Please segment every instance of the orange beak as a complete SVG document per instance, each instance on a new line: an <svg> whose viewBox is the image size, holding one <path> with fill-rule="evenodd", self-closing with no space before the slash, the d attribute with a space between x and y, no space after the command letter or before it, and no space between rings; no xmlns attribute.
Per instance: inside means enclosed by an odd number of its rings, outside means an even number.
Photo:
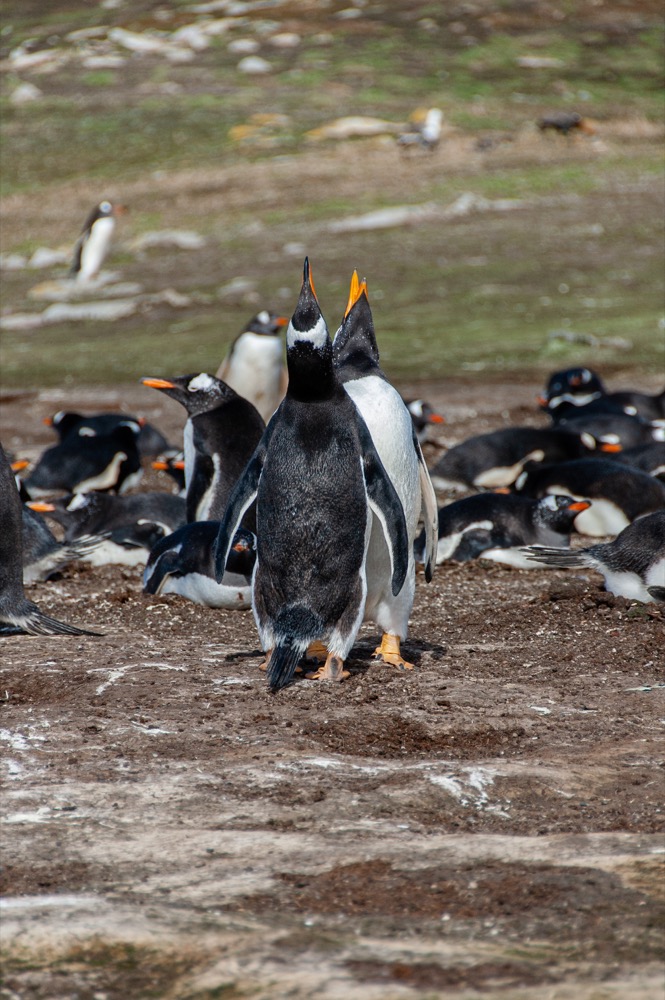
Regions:
<svg viewBox="0 0 665 1000"><path fill-rule="evenodd" d="M52 417L45 417L42 421L44 425L49 426L53 426L53 421Z"/></svg>
<svg viewBox="0 0 665 1000"><path fill-rule="evenodd" d="M16 473L21 471L28 467L30 463L28 460L18 460L11 463L11 470Z"/></svg>
<svg viewBox="0 0 665 1000"><path fill-rule="evenodd" d="M161 390L167 389L176 388L175 384L172 382L164 379L148 377L149 378L141 378L140 382L146 386Z"/></svg>
<svg viewBox="0 0 665 1000"><path fill-rule="evenodd" d="M289 317L280 316L275 319L275 325L280 328L287 326L289 322Z"/></svg>
<svg viewBox="0 0 665 1000"><path fill-rule="evenodd" d="M548 401L545 396L539 395L536 398L536 400L541 407L546 407L548 402Z"/></svg>
<svg viewBox="0 0 665 1000"><path fill-rule="evenodd" d="M176 469L177 470L184 471L185 467L185 463L184 460L178 460L173 462L172 463L172 468Z"/></svg>
<svg viewBox="0 0 665 1000"><path fill-rule="evenodd" d="M354 269L351 280L348 302L344 314L344 320L348 315L357 300L359 292L360 284L357 271Z"/></svg>
<svg viewBox="0 0 665 1000"><path fill-rule="evenodd" d="M151 464L152 468L157 471L166 471L168 468L168 464L164 461L153 461Z"/></svg>
<svg viewBox="0 0 665 1000"><path fill-rule="evenodd" d="M44 501L28 501L26 505L34 511L41 513L46 513L51 512L55 510L55 506L51 503Z"/></svg>
<svg viewBox="0 0 665 1000"><path fill-rule="evenodd" d="M445 418L441 415L437 413L432 413L428 418L428 423L435 424L445 424Z"/></svg>
<svg viewBox="0 0 665 1000"><path fill-rule="evenodd" d="M496 488L491 491L492 492L496 494L501 494L505 495L510 494L511 490L507 487L498 487L500 488Z"/></svg>
<svg viewBox="0 0 665 1000"><path fill-rule="evenodd" d="M113 215L122 215L127 214L129 210L127 206L123 204L116 204L113 208Z"/></svg>
<svg viewBox="0 0 665 1000"><path fill-rule="evenodd" d="M577 501L569 504L569 510L577 512L581 512L587 509L592 506L591 502L587 501Z"/></svg>
<svg viewBox="0 0 665 1000"><path fill-rule="evenodd" d="M607 453L617 453L622 451L622 445L618 443L601 442L598 447L600 451Z"/></svg>

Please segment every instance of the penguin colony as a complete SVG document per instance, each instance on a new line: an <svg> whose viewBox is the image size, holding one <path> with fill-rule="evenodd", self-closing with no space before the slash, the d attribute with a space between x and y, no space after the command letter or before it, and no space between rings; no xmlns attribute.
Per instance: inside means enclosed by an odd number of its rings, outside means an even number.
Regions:
<svg viewBox="0 0 665 1000"><path fill-rule="evenodd" d="M45 420L58 437L19 481L14 475L29 463L11 463L0 449L0 514L7 527L0 546L0 633L89 634L42 614L24 595L23 585L47 579L74 560L144 566L143 590L152 595L171 593L213 608L252 608L265 657L262 665L274 692L290 683L301 668L310 679L341 681L349 674L344 666L363 620L375 623L382 637L373 658L400 669L412 669L401 650L415 596L417 562L429 583L435 564L484 558L527 570L542 566L592 569L601 574L610 593L641 601L665 600L665 392L652 396L632 391L609 393L596 373L584 367L553 373L539 402L550 427L508 427L472 437L450 448L428 471L421 446L444 420L424 399L405 403L382 371L366 283L354 272L342 323L331 338L315 291L309 261L305 260L302 288L291 320L263 309L234 341L217 374L147 375L141 383L178 401L185 411L183 441L172 444L142 418L126 414L60 412ZM91 215L77 246L76 259L87 280L99 271L110 237L113 208L104 202ZM134 492L147 462L172 477L174 492ZM584 547L569 546L573 534L614 539ZM58 523L62 540L55 538L44 517ZM448 501L439 509L434 488L447 493ZM458 500L448 494L458 489L473 493ZM286 328L286 367L282 334Z"/></svg>

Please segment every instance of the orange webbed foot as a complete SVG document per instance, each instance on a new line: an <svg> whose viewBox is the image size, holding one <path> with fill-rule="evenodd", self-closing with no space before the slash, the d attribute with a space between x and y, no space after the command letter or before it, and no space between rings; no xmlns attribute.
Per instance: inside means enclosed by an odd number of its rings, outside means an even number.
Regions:
<svg viewBox="0 0 665 1000"><path fill-rule="evenodd" d="M415 666L402 658L400 651L400 641L399 637L384 632L382 639L381 646L377 647L372 655L373 659L387 663L396 667L402 670L412 670Z"/></svg>

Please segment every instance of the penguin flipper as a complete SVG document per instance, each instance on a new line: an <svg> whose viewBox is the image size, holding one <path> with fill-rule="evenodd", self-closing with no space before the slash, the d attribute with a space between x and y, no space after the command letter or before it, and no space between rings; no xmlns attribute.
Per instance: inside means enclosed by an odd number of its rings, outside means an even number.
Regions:
<svg viewBox="0 0 665 1000"><path fill-rule="evenodd" d="M421 514L425 527L425 543L424 550L425 576L426 582L430 583L436 563L438 539L438 514L437 499L422 452L420 445L414 430L413 437L414 445L418 459L421 496Z"/></svg>
<svg viewBox="0 0 665 1000"><path fill-rule="evenodd" d="M215 578L218 583L222 581L232 540L244 515L256 497L260 478L265 460L269 436L266 432L232 492L222 520L214 547L214 564Z"/></svg>
<svg viewBox="0 0 665 1000"><path fill-rule="evenodd" d="M594 560L589 558L586 550L572 550L568 548L560 548L533 545L525 547L520 550L532 561L541 563L545 565L562 568L579 568L591 566L595 566Z"/></svg>
<svg viewBox="0 0 665 1000"><path fill-rule="evenodd" d="M33 602L25 600L21 607L7 616L5 623L11 631L4 633L9 634L25 633L33 635L84 635L97 636L101 634L64 623L43 613Z"/></svg>
<svg viewBox="0 0 665 1000"><path fill-rule="evenodd" d="M362 452L364 477L369 505L378 518L382 526L390 554L392 574L392 592L395 597L402 590L408 570L409 543L405 517L401 502L393 484L385 470L366 425L358 414L358 423Z"/></svg>
<svg viewBox="0 0 665 1000"><path fill-rule="evenodd" d="M153 563L149 561L145 568L143 576L143 594L160 595L166 581L169 577L177 574L180 568L180 551L170 550L160 555Z"/></svg>
<svg viewBox="0 0 665 1000"><path fill-rule="evenodd" d="M497 543L491 532L486 529L478 528L464 533L459 543L449 558L454 561L461 562L466 562L481 557L483 552L497 546ZM497 547L505 547L500 545Z"/></svg>
<svg viewBox="0 0 665 1000"><path fill-rule="evenodd" d="M661 602L665 602L665 587L659 586L651 586L647 588L647 591L654 601Z"/></svg>

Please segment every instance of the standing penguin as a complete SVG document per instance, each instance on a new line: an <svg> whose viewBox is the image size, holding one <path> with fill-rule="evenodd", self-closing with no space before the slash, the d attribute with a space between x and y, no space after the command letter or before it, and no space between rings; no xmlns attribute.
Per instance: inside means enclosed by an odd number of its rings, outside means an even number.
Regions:
<svg viewBox="0 0 665 1000"><path fill-rule="evenodd" d="M285 394L287 381L281 332L288 323L288 318L263 310L252 318L246 327L233 342L217 373L217 377L223 380L242 396L252 402L267 423Z"/></svg>
<svg viewBox="0 0 665 1000"><path fill-rule="evenodd" d="M104 200L93 209L86 220L80 235L76 243L70 273L71 277L82 283L97 277L110 248L111 241L115 225L115 217L126 212L125 207L120 205L114 206L109 200Z"/></svg>
<svg viewBox="0 0 665 1000"><path fill-rule="evenodd" d="M166 378L141 378L143 384L163 391L184 406L188 414L184 435L185 477L188 521L213 520L222 517L232 490L250 458L265 429L264 421L254 406L221 380L206 373Z"/></svg>
<svg viewBox="0 0 665 1000"><path fill-rule="evenodd" d="M253 583L252 604L262 645L267 652L268 683L273 691L289 684L299 660L313 641L323 642L328 650L326 662L312 677L340 681L345 675L344 664L363 619L367 587L365 565L374 512L379 519L386 536L391 559L391 583L393 594L400 594L408 569L407 530L402 506L363 421L336 374L331 340L310 278L309 262L306 258L301 293L287 332L288 390L231 497L217 537L216 566L217 580L222 578L233 533L255 496L257 501L257 560Z"/></svg>
<svg viewBox="0 0 665 1000"><path fill-rule="evenodd" d="M23 586L22 506L12 470L3 449L0 444L0 523L2 527L0 534L0 634L29 633L39 635L78 635L95 634L59 621L41 612L37 606L25 597Z"/></svg>
<svg viewBox="0 0 665 1000"><path fill-rule="evenodd" d="M405 583L398 595L392 592L390 555L381 522L374 517L367 558L367 596L364 618L376 621L383 633L381 645L375 650L374 657L403 669L411 669L412 665L404 660L400 652L400 642L406 638L415 591L415 566L413 543L422 511L426 531L425 576L430 581L435 563L438 532L436 498L408 408L395 388L389 383L380 367L378 349L365 281L360 283L354 270L347 308L342 324L333 341L333 356L337 374L366 424L383 465L400 499L404 512L409 543L409 562Z"/></svg>

